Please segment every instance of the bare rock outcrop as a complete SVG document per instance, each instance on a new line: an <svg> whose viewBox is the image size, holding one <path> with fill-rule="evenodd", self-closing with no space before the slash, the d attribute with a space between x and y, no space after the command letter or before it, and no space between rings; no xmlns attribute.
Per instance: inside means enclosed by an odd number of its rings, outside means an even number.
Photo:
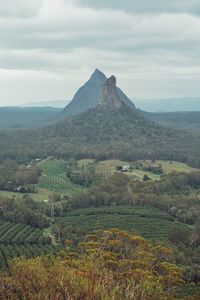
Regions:
<svg viewBox="0 0 200 300"><path fill-rule="evenodd" d="M108 78L103 86L102 90L102 94L100 98L99 104L106 107L113 108L119 108L122 106L122 102L118 94L116 84L116 77L112 75L110 78Z"/></svg>

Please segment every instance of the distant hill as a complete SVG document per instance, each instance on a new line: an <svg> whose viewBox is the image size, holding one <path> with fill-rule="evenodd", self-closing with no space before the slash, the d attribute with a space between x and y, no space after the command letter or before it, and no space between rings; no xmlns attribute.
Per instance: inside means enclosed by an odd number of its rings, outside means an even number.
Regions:
<svg viewBox="0 0 200 300"><path fill-rule="evenodd" d="M150 112L189 112L200 111L200 97L183 97L181 98L152 99L134 99L136 106L142 110Z"/></svg>
<svg viewBox="0 0 200 300"><path fill-rule="evenodd" d="M188 130L194 133L199 134L200 132L200 111L195 111L193 112L173 112L159 113L141 112L145 115L143 116L150 118L150 119L167 127L179 129L183 129Z"/></svg>
<svg viewBox="0 0 200 300"><path fill-rule="evenodd" d="M67 101L65 100L56 100L58 101L54 100L56 101L47 101L35 102L25 103L22 105L19 106L21 107L49 107L64 108L66 105Z"/></svg>
<svg viewBox="0 0 200 300"><path fill-rule="evenodd" d="M0 129L18 129L27 128L40 127L45 126L54 122L59 119L58 118L61 108L45 107L0 107Z"/></svg>
<svg viewBox="0 0 200 300"><path fill-rule="evenodd" d="M62 113L62 116L65 117L76 115L80 113L84 112L91 108L94 108L99 102L99 100L101 96L102 87L105 83L107 79L107 78L104 73L103 73L97 69L96 69L94 73L93 73L88 81L80 88L78 90L75 94L72 100L65 108ZM132 101L117 87L117 92L121 100L125 103L130 107L135 108L135 107Z"/></svg>

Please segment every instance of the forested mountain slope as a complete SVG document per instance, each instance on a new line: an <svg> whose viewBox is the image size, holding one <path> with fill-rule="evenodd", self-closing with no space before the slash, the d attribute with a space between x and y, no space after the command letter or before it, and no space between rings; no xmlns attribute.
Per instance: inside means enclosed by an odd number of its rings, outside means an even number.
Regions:
<svg viewBox="0 0 200 300"><path fill-rule="evenodd" d="M169 127L179 129L183 129L187 130L196 134L200 134L200 113L199 111L195 111L193 112L178 112L158 113L151 113L143 112L144 116L150 118L150 119L159 123L165 126L165 127Z"/></svg>

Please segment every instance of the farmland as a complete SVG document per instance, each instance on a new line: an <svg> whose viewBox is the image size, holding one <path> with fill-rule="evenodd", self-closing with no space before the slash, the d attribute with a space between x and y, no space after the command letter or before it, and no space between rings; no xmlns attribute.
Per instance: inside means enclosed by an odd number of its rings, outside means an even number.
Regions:
<svg viewBox="0 0 200 300"><path fill-rule="evenodd" d="M165 240L168 236L173 224L177 224L177 226L181 226L190 230L188 226L178 222L176 222L174 218L162 212L158 209L148 206L113 206L111 207L91 208L75 210L69 213L63 218L60 219L63 225L70 229L71 227L75 231L81 234L84 232L86 233L93 230L102 229L107 229L115 227L125 230L130 231L134 231L140 234L146 238L153 240Z"/></svg>
<svg viewBox="0 0 200 300"><path fill-rule="evenodd" d="M32 257L57 251L57 247L52 244L50 238L44 234L42 230L30 226L19 224L13 224L15 223L1 221L0 224L0 268L5 270L8 268L9 262L12 259L19 256Z"/></svg>
<svg viewBox="0 0 200 300"><path fill-rule="evenodd" d="M78 192L82 191L84 188L83 186L73 183L66 175L68 165L67 161L59 159L51 159L49 158L38 163L38 165L42 170L42 175L36 187L37 189L37 193L28 193L32 199L40 201L48 199L52 192L63 194L74 195ZM78 165L83 168L89 164L93 164L95 167L97 173L106 178L112 175L116 172L116 167L120 165L129 165L134 167L131 172L125 173L137 180L142 180L145 174L154 181L160 180L160 175L147 170L138 169L134 166L134 162L128 162L117 160L109 160L96 162L95 160L89 159L83 159L78 161ZM157 161L155 162L162 165L163 174L167 174L173 171L182 172L191 172L199 169L196 169L191 167L186 164L173 161ZM0 191L0 196L16 197L22 194L15 192L4 191ZM141 165L144 161L140 161Z"/></svg>
<svg viewBox="0 0 200 300"><path fill-rule="evenodd" d="M160 180L160 174L156 174L151 171L145 170L143 169L142 165L144 165L148 161L129 162L118 160L108 160L97 162L96 161L96 164L94 160L85 159L79 161L79 165L83 166L87 164L87 163L95 163L96 171L106 177L113 175L116 171L116 167L119 166L128 165L132 167L132 171L126 173L127 175L132 176L136 179L142 180L145 174L154 181L159 180ZM174 171L179 172L186 172L186 173L198 170L187 165L187 164L174 161L169 161L160 160L153 162L156 164L160 164L163 171L163 174L169 174L169 173ZM136 166L137 162L141 164L141 168L137 168Z"/></svg>
<svg viewBox="0 0 200 300"><path fill-rule="evenodd" d="M39 182L38 187L38 188L48 190L53 192L69 194L69 195L73 195L78 192L80 192L83 188L82 186L72 183L70 179L66 177L67 168L67 164L68 163L63 160L51 159L50 159L42 161L39 165L42 170L42 175Z"/></svg>

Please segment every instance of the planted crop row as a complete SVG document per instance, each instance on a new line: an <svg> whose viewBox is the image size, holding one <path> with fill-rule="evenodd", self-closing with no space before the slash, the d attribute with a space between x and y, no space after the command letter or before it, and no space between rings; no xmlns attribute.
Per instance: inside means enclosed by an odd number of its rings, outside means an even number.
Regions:
<svg viewBox="0 0 200 300"><path fill-rule="evenodd" d="M10 227L9 223L8 226L7 230L4 230L4 231L3 235L1 231L0 232L0 243L11 243L14 238L18 232L22 231L24 229L25 225L19 224L14 225Z"/></svg>
<svg viewBox="0 0 200 300"><path fill-rule="evenodd" d="M2 237L4 234L6 232L11 228L15 226L15 224L14 223L7 222L3 223L0 227L0 236Z"/></svg>
<svg viewBox="0 0 200 300"><path fill-rule="evenodd" d="M69 194L74 194L78 192L84 188L80 186L71 182L71 180L66 176L67 168L67 164L66 162L62 160L58 160L54 159L55 160L46 160L41 163L40 164L40 168L41 166L43 172L41 178L40 177L39 187L45 189L47 189L51 191Z"/></svg>
<svg viewBox="0 0 200 300"><path fill-rule="evenodd" d="M173 222L165 220L159 219L136 216L124 215L112 215L103 214L101 215L84 216L76 217L71 217L65 218L65 226L70 227L83 230L87 232L98 229L106 229L115 227L120 228L124 230L131 230L135 231L140 234L141 234L147 238L157 238L163 237L163 238L167 236L170 230L170 228Z"/></svg>
<svg viewBox="0 0 200 300"><path fill-rule="evenodd" d="M0 244L20 243L36 243L45 244L50 242L49 239L44 236L42 230L29 226L20 224L16 224L8 222L4 222L6 223L1 223L0 228Z"/></svg>
<svg viewBox="0 0 200 300"><path fill-rule="evenodd" d="M29 226L21 224L16 224L9 222L5 222L1 221L0 224L0 269L8 270L9 261L16 257L23 256L28 257L33 257L50 253L57 251L57 247L52 244L50 237L44 235L42 230Z"/></svg>
<svg viewBox="0 0 200 300"><path fill-rule="evenodd" d="M69 214L68 212L67 216L71 216L88 215L88 216L93 215L98 215L105 214L110 215L114 214L131 216L135 215L142 217L161 219L165 219L170 221L174 221L174 218L165 213L158 209L151 206L141 206L137 205L131 206L126 205L128 206L113 206L109 207L91 208L80 209L72 210Z"/></svg>
<svg viewBox="0 0 200 300"><path fill-rule="evenodd" d="M34 228L30 226L26 226L25 228L17 233L12 242L15 243L21 243L26 242L27 238L30 238L28 237L32 234L31 233L35 231L35 228Z"/></svg>
<svg viewBox="0 0 200 300"><path fill-rule="evenodd" d="M11 245L0 245L0 268L6 270L7 270L8 267L11 260L17 257L23 256L27 258L32 257L49 254L50 253L55 253L59 250L56 246L52 245L47 245L39 246L35 244L30 245L30 244L23 245L13 244Z"/></svg>
<svg viewBox="0 0 200 300"><path fill-rule="evenodd" d="M42 234L41 235L41 231L38 229L34 230L24 241L26 243L35 244L33 243L45 244L50 242L50 240Z"/></svg>
<svg viewBox="0 0 200 300"><path fill-rule="evenodd" d="M129 231L134 231L139 234L146 238L155 240L162 239L167 239L174 223L175 223L174 219L170 217L156 209L151 209L148 214L148 209L144 207L135 207L122 206L118 207L100 208L81 209L71 212L63 218L60 219L64 227L68 228L69 232L74 232L80 236L85 233L95 230L101 229L118 228ZM177 222L178 226L186 227L186 225Z"/></svg>

